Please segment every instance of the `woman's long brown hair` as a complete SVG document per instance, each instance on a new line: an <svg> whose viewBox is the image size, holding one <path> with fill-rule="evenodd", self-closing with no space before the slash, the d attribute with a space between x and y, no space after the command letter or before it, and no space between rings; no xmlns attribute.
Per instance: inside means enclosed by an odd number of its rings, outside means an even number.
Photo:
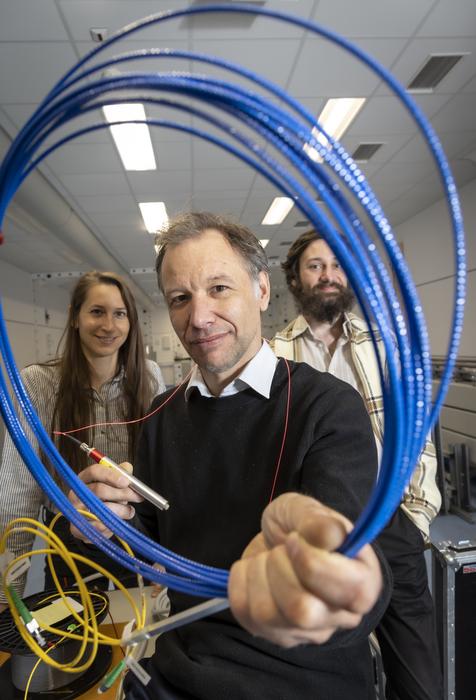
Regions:
<svg viewBox="0 0 476 700"><path fill-rule="evenodd" d="M95 417L92 408L92 392L88 362L83 352L76 321L89 290L94 286L101 284L116 286L120 292L126 308L130 325L128 337L119 350L117 371L124 370L124 376L122 385L124 396L124 420L133 420L145 415L153 397L153 379L147 369L143 342L134 297L123 279L114 273L93 271L81 277L72 293L67 324L59 344L58 358L45 364L58 366L60 375L57 400L54 409L51 430L69 430L95 423ZM56 436L55 441L58 449L65 460L78 474L88 463L88 457L74 443L64 436ZM128 434L128 459L133 462L140 426L140 422L127 426ZM75 437L89 443L90 430L75 432Z"/></svg>

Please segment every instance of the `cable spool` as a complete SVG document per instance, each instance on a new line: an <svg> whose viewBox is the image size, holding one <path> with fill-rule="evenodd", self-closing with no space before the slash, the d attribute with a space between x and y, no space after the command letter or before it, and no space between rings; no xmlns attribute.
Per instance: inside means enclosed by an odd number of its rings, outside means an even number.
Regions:
<svg viewBox="0 0 476 700"><path fill-rule="evenodd" d="M0 650L11 654L11 658L1 667L1 683L7 687L1 694L2 697L23 698L28 681L32 675L28 695L30 700L51 698L51 692L61 689L61 698L68 700L76 697L97 683L110 666L112 655L112 647L102 645L92 665L85 671L75 674L69 673L42 663L33 671L38 659L31 651L20 635L9 610L5 610L0 615ZM58 643L61 638L48 632L43 632L44 638L49 647L48 656L62 664L66 664L75 657L81 644L78 640L66 639ZM37 593L23 600L31 612L42 608L45 604L57 601L61 598L55 590ZM96 620L99 624L108 613L109 603L108 596L104 592L94 591L93 604ZM77 622L71 615L54 624L60 629L67 630L68 626ZM79 599L79 594L68 591L68 597Z"/></svg>
<svg viewBox="0 0 476 700"><path fill-rule="evenodd" d="M305 217L321 232L342 263L368 323L375 323L385 345L388 366L386 377L379 361L384 400L385 440L379 480L369 502L340 550L351 557L366 543L374 540L397 506L441 406L451 378L462 330L466 280L465 244L462 217L454 179L435 132L419 108L390 73L356 45L314 22L266 8L222 3L163 12L127 26L80 60L54 87L16 137L0 168L0 228L8 204L23 181L46 157L72 139L112 126L103 121L73 132L51 144L48 137L73 121L109 105L129 101L178 110L200 127L164 118L145 120L152 126L181 131L220 147L253 168L293 201ZM424 136L442 183L454 237L455 293L448 353L438 394L431 403L431 358L422 305L390 225L362 171L340 144L332 139L306 109L277 86L232 63L193 52L173 49L130 51L97 64L95 58L113 44L155 24L216 12L254 15L300 27L339 46L370 69L394 93ZM4 377L0 371L0 410L17 449L48 498L94 544L124 566L174 590L203 597L226 597L228 572L187 560L160 546L116 517L74 474L58 453L33 410L15 366L0 306L0 350L15 395L44 452L60 478L107 527L130 544L138 557L127 556L115 543L103 538L72 506L38 458L16 416ZM169 72L110 74L119 63L163 58L185 59L216 66L237 77L252 80L252 88L244 90L239 83L195 73ZM361 209L369 220L375 241L361 223ZM331 220L316 203L317 194L331 211ZM314 134L316 127L330 145L323 147ZM154 569L148 560L162 564L167 573ZM240 130L245 126L255 133L252 139ZM392 287L390 272L394 273L398 295ZM378 244L385 250L385 260L379 255ZM317 151L322 163L309 154Z"/></svg>

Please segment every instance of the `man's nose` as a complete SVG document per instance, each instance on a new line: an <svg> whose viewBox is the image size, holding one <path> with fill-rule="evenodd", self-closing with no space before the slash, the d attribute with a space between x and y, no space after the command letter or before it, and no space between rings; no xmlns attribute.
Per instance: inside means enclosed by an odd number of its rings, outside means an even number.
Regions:
<svg viewBox="0 0 476 700"><path fill-rule="evenodd" d="M207 297L197 297L191 299L190 310L190 324L196 328L205 328L214 322L214 315L212 307L212 301Z"/></svg>
<svg viewBox="0 0 476 700"><path fill-rule="evenodd" d="M321 272L320 279L321 282L335 282L336 278L335 271L332 267L328 266L324 266Z"/></svg>

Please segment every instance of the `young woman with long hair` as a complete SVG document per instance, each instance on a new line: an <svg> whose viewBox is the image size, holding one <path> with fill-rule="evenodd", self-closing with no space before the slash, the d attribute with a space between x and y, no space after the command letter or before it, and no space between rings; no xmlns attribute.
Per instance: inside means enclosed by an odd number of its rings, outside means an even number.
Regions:
<svg viewBox="0 0 476 700"><path fill-rule="evenodd" d="M74 433L75 437L95 447L118 463L133 460L141 423L121 425L115 423L136 419L145 415L153 398L166 389L157 363L146 360L138 316L133 296L124 280L114 273L93 271L82 276L73 290L66 327L59 345L61 350L56 358L50 361L29 366L22 371L22 379L41 421L50 432L60 452L68 464L78 473L89 463L87 455L66 437L53 435L55 431L66 431L94 424L113 423L89 428ZM20 516L38 518L41 505L45 506L48 522L52 516L52 507L23 462L7 433L2 456L0 502L0 532L12 518ZM8 548L16 555L31 550L32 536L25 532L9 539ZM61 518L55 530L75 548L78 542L69 535L69 523ZM92 546L88 555L116 573L123 573ZM58 572L67 580L67 573L58 561ZM16 581L17 589L22 590L25 580ZM32 444L37 443L27 428ZM52 582L47 570L47 585Z"/></svg>

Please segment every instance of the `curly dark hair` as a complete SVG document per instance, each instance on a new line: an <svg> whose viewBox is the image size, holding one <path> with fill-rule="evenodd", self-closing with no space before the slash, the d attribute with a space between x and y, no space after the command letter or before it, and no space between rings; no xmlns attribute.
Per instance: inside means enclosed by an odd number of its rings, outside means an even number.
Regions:
<svg viewBox="0 0 476 700"><path fill-rule="evenodd" d="M280 265L285 274L288 289L292 292L294 288L293 281L296 282L299 280L299 264L301 256L308 246L315 240L323 239L322 235L312 229L305 232L298 237L291 246L287 253L286 260Z"/></svg>

